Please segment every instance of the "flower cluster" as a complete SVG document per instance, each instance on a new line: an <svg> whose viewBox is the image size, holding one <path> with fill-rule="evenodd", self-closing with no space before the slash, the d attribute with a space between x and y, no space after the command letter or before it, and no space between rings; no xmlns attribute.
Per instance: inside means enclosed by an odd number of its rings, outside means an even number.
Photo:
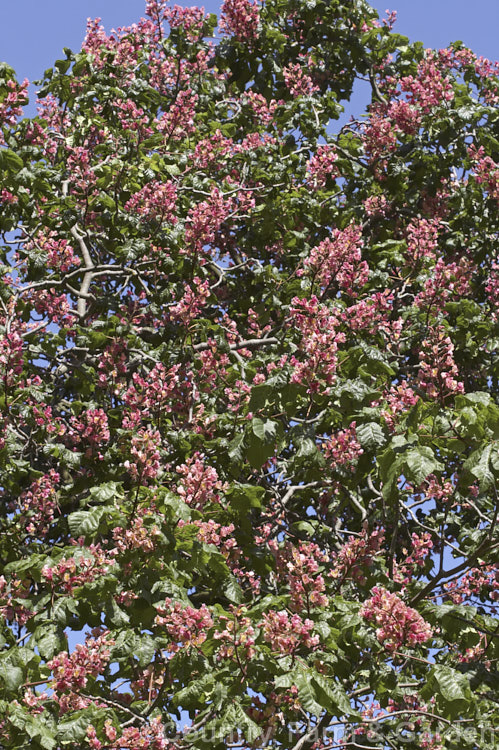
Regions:
<svg viewBox="0 0 499 750"><path fill-rule="evenodd" d="M300 96L310 96L320 88L315 84L314 85L312 78L305 72L300 64L296 63L284 67L283 71L285 84L292 96L296 98Z"/></svg>
<svg viewBox="0 0 499 750"><path fill-rule="evenodd" d="M57 501L57 487L60 481L60 475L52 469L49 472L33 482L28 489L20 495L19 502L21 513L21 520L25 525L26 532L31 535L38 535L41 537L46 534L53 519L58 506Z"/></svg>
<svg viewBox="0 0 499 750"><path fill-rule="evenodd" d="M105 722L104 727L105 741L99 740L94 726L90 724L87 728L86 735L91 750L173 750L175 745L166 739L165 727L159 717L155 717L137 727L125 726L120 733L109 720Z"/></svg>
<svg viewBox="0 0 499 750"><path fill-rule="evenodd" d="M245 93L245 101L251 109L257 122L266 126L274 122L276 111L279 105L283 104L282 100L277 101L273 99L269 101L261 94L249 89Z"/></svg>
<svg viewBox="0 0 499 750"><path fill-rule="evenodd" d="M327 556L316 544L309 542L300 542L297 547L289 543L276 551L277 571L279 579L289 585L291 609L295 611L310 610L311 607L326 607L329 601L325 593L325 584L323 576L319 571L319 566L328 560Z"/></svg>
<svg viewBox="0 0 499 750"><path fill-rule="evenodd" d="M381 194L377 195L372 195L365 199L363 203L367 216L372 217L378 216L381 217L385 217L389 209L389 205L385 195Z"/></svg>
<svg viewBox="0 0 499 750"><path fill-rule="evenodd" d="M90 409L81 413L78 417L72 417L70 421L71 428L68 434L71 438L74 444L78 444L82 442L86 442L91 446L89 450L89 455L91 455L91 447L104 445L110 438L110 432L107 414L100 408L95 409Z"/></svg>
<svg viewBox="0 0 499 750"><path fill-rule="evenodd" d="M417 611L409 607L395 594L388 592L384 587L374 587L372 591L372 597L365 602L361 609L361 615L367 620L378 626L376 634L379 641L387 651L395 651L402 646L413 647L428 641L432 635L432 630L430 626Z"/></svg>
<svg viewBox="0 0 499 750"><path fill-rule="evenodd" d="M158 449L161 444L161 437L158 431L145 428L141 428L131 439L131 455L133 460L128 459L123 463L126 469L134 480L147 485L149 480L153 480L158 475L160 468L160 454Z"/></svg>
<svg viewBox="0 0 499 750"><path fill-rule="evenodd" d="M318 635L312 635L314 624L312 620L308 619L303 620L298 614L294 614L290 617L286 610L278 611L271 610L264 614L262 626L265 641L269 642L273 651L283 654L293 654L300 648L312 649L318 645L320 640Z"/></svg>
<svg viewBox="0 0 499 750"><path fill-rule="evenodd" d="M355 296L356 290L364 286L368 278L369 268L366 261L361 261L362 229L354 224L343 230L334 229L330 237L321 242L318 246L312 249L305 263L305 267L309 268L317 279L322 288L327 289L335 282L344 291L351 296Z"/></svg>
<svg viewBox="0 0 499 750"><path fill-rule="evenodd" d="M180 374L180 365L175 365L167 369L162 363L158 363L145 374L134 372L132 376L132 383L123 395L124 404L130 409L130 418L131 422L139 424L143 414L151 414L157 416L168 413L177 408L177 403L181 401L180 385L181 381Z"/></svg>
<svg viewBox="0 0 499 750"><path fill-rule="evenodd" d="M195 131L195 120L196 106L198 102L198 95L189 90L179 92L174 102L167 112L162 114L157 123L157 128L158 132L164 134L166 139L178 140L182 138L186 135Z"/></svg>
<svg viewBox="0 0 499 750"><path fill-rule="evenodd" d="M356 422L352 422L348 428L336 432L324 445L324 452L326 460L334 467L347 466L353 471L356 460L362 455L363 451L356 437Z"/></svg>
<svg viewBox="0 0 499 750"><path fill-rule="evenodd" d="M118 119L122 127L130 134L135 132L139 134L142 139L152 134L153 130L149 125L150 121L150 116L142 107L138 106L131 100L123 100L119 99L114 102ZM160 202L160 198L158 194L157 198L155 195L154 201ZM144 195L144 202L146 200Z"/></svg>
<svg viewBox="0 0 499 750"><path fill-rule="evenodd" d="M235 202L234 198L225 199L217 187L213 187L210 198L197 204L190 209L186 221L185 239L187 248L191 248L196 251L201 252L204 245L213 245L217 233L223 224L235 208Z"/></svg>
<svg viewBox="0 0 499 750"><path fill-rule="evenodd" d="M144 512L140 508L136 515L129 524L127 528L115 527L112 532L113 539L115 543L115 547L118 552L124 552L129 550L140 549L147 553L153 552L156 546L156 540L160 533L159 529L155 523L151 528L144 525Z"/></svg>
<svg viewBox="0 0 499 750"><path fill-rule="evenodd" d="M54 695L58 701L62 712L83 707L80 703L71 700L71 693L78 694L87 684L89 677L96 677L103 672L109 661L111 648L114 644L114 640L110 635L109 631L103 631L96 637L87 637L85 644L77 644L73 652L62 651L46 664L54 676L51 685L54 691Z"/></svg>
<svg viewBox="0 0 499 750"><path fill-rule="evenodd" d="M23 340L20 334L15 329L0 338L0 374L5 388L8 388L15 384L23 370Z"/></svg>
<svg viewBox="0 0 499 750"><path fill-rule="evenodd" d="M23 600L29 599L30 595L30 580L21 580L15 576L11 576L8 582L2 574L0 577L0 616L8 623L15 623L20 627L24 627L27 621L32 617L33 613L28 607L23 604Z"/></svg>
<svg viewBox="0 0 499 750"><path fill-rule="evenodd" d="M469 292L470 284L470 280L473 270L473 266L466 258L462 258L458 263L452 263L446 264L443 259L438 259L431 278L427 279L424 285L424 289L415 297L414 304L419 307L428 309L434 312L443 310L446 301L452 297L464 297Z"/></svg>
<svg viewBox="0 0 499 750"><path fill-rule="evenodd" d="M435 251L437 250L440 221L437 219L425 219L417 218L410 222L407 228L407 260L413 265L423 259L434 260L436 256Z"/></svg>
<svg viewBox="0 0 499 750"><path fill-rule="evenodd" d="M499 164L493 160L491 156L486 155L483 147L476 148L473 144L469 149L468 153L472 161L473 176L478 184L483 185L489 196L499 203Z"/></svg>
<svg viewBox="0 0 499 750"><path fill-rule="evenodd" d="M237 39L248 44L257 37L258 33L259 14L257 1L253 0L224 0L221 6L220 25L220 29L226 33L232 35Z"/></svg>
<svg viewBox="0 0 499 750"><path fill-rule="evenodd" d="M0 102L0 144L5 144L5 138L3 132L3 127L11 127L17 122L17 118L22 115L23 107L28 103L28 95L27 91L29 84L28 80L24 79L23 83L19 84L14 80L7 81L6 86L8 93Z"/></svg>
<svg viewBox="0 0 499 750"><path fill-rule="evenodd" d="M443 76L438 64L437 54L427 50L425 59L418 64L417 76L408 76L401 78L400 83L402 91L408 94L408 102L418 107L423 114L429 114L433 108L442 106L444 103L452 101L454 93L451 81Z"/></svg>
<svg viewBox="0 0 499 750"><path fill-rule="evenodd" d="M394 580L406 584L416 575L421 572L434 546L431 534L428 532L423 532L422 534L412 533L410 549L402 548L403 559L398 565L394 575Z"/></svg>
<svg viewBox="0 0 499 750"><path fill-rule="evenodd" d="M193 41L197 38L206 18L203 8L195 7L197 6L184 7L176 5L170 8L166 8L165 13L165 18L171 28L182 28L187 35L188 41Z"/></svg>
<svg viewBox="0 0 499 750"><path fill-rule="evenodd" d="M326 389L322 392L329 393L327 387L334 384L336 377L338 345L345 341L345 334L337 329L339 325L338 319L326 305L320 304L318 298L314 295L307 299L293 298L289 313L289 320L300 332L302 336L300 346L303 362L295 354L289 359L293 369L291 378L292 382L306 385L309 393L318 391L323 388L321 380L326 382Z"/></svg>
<svg viewBox="0 0 499 750"><path fill-rule="evenodd" d="M5 205L14 204L18 202L18 197L13 194L5 188L0 188L0 203Z"/></svg>
<svg viewBox="0 0 499 750"><path fill-rule="evenodd" d="M339 172L336 163L338 157L334 146L325 144L319 147L316 152L307 163L307 183L315 189L319 189L325 187L328 178L334 178L339 176Z"/></svg>
<svg viewBox="0 0 499 750"><path fill-rule="evenodd" d="M213 619L206 605L202 604L199 609L183 605L180 601L173 602L170 598L166 598L165 604L157 607L157 614L154 621L155 625L165 628L172 641L168 648L171 653L176 653L182 647L200 646L206 640L207 632L213 625Z"/></svg>
<svg viewBox="0 0 499 750"><path fill-rule="evenodd" d="M430 474L421 488L422 493L424 494L425 498L435 500L438 505L447 505L455 492L455 487L451 480L439 480L435 475Z"/></svg>
<svg viewBox="0 0 499 750"><path fill-rule="evenodd" d="M63 557L54 565L46 565L41 569L42 577L51 584L54 589L58 588L70 594L77 588L93 581L109 572L110 568L116 565L115 557L118 551L115 549L108 551L103 550L100 544L92 544L79 550L70 558Z"/></svg>
<svg viewBox="0 0 499 750"><path fill-rule="evenodd" d="M63 326L70 326L74 319L71 306L65 293L58 295L53 287L48 289L40 289L31 291L29 296L34 308L39 315L48 317L52 323Z"/></svg>
<svg viewBox="0 0 499 750"><path fill-rule="evenodd" d="M341 582L350 578L362 585L366 582L365 570L371 565L375 556L379 551L384 540L384 529L376 529L369 533L364 529L359 537L350 537L345 544L343 544L334 558L334 566L330 573L331 577Z"/></svg>
<svg viewBox="0 0 499 750"><path fill-rule="evenodd" d="M27 243L27 247L31 246L36 247L46 252L47 256L47 266L52 269L61 271L62 273L66 273L81 264L81 259L75 253L74 249L66 239L58 238L54 231L50 231L43 235L38 235L35 242Z"/></svg>
<svg viewBox="0 0 499 750"><path fill-rule="evenodd" d="M499 316L499 263L493 261L490 273L485 286L485 290L492 313L493 320L497 320Z"/></svg>
<svg viewBox="0 0 499 750"><path fill-rule="evenodd" d="M209 281L202 282L200 278L196 276L193 280L193 285L194 289L187 283L183 296L176 304L169 308L169 315L172 320L176 322L181 322L186 328L198 316L210 295Z"/></svg>
<svg viewBox="0 0 499 750"><path fill-rule="evenodd" d="M208 503L220 503L220 494L224 489L224 485L218 477L218 474L215 468L209 466L205 466L203 457L200 453L196 453L191 458L187 459L186 463L176 467L176 471L183 478L177 486L177 492L187 504L193 507L201 509Z"/></svg>
<svg viewBox="0 0 499 750"><path fill-rule="evenodd" d="M165 223L176 224L176 201L177 197L175 184L171 182L162 183L158 181L153 181L145 186L131 197L124 206L125 210L143 217L150 221L155 221L162 224Z"/></svg>
<svg viewBox="0 0 499 750"><path fill-rule="evenodd" d="M438 398L443 399L451 395L465 392L463 383L457 380L459 372L453 357L454 345L441 325L430 329L429 337L422 342L419 358L420 362L419 379L420 385L430 398Z"/></svg>
<svg viewBox="0 0 499 750"><path fill-rule="evenodd" d="M405 379L398 384L390 386L383 394L383 401L387 404L381 411L381 415L384 419L390 431L394 432L396 428L399 418L418 402L419 397L409 385Z"/></svg>
<svg viewBox="0 0 499 750"><path fill-rule="evenodd" d="M127 369L127 344L125 340L115 340L110 344L105 347L100 356L98 366L97 384L102 388L106 388L111 387L116 396L124 386L120 381L126 373Z"/></svg>
<svg viewBox="0 0 499 750"><path fill-rule="evenodd" d="M223 659L244 660L245 662L251 659L255 653L255 630L251 623L251 619L245 615L246 610L243 606L237 607L231 604L230 609L232 617L224 616L220 616L219 621L224 626L223 630L216 630L214 634L214 640L221 642L217 654L219 660Z"/></svg>
<svg viewBox="0 0 499 750"><path fill-rule="evenodd" d="M444 584L445 591L446 595L453 603L458 604L468 601L470 596L477 596L483 601L488 599L491 602L499 602L499 576L497 565L485 565L474 567L459 578Z"/></svg>
<svg viewBox="0 0 499 750"><path fill-rule="evenodd" d="M211 519L207 521L195 520L191 523L198 529L197 536L198 540L206 544L211 544L218 548L225 556L229 555L231 550L238 546L233 534L235 527L233 523L223 526ZM181 528L186 523L179 520L178 527Z"/></svg>

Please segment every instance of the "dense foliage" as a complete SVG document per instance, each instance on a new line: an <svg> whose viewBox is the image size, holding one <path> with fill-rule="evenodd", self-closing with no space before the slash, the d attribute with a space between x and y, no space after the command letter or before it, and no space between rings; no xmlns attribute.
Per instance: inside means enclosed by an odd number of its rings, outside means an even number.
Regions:
<svg viewBox="0 0 499 750"><path fill-rule="evenodd" d="M499 124L499 69L458 43L438 52L408 42L362 0L224 0L218 34L214 16L149 0L144 20L110 34L90 21L83 46L44 74L36 118L22 118L27 88L5 63L0 68L2 278L0 284L0 560L0 747L195 750L243 747L492 748L498 722L499 594L498 476ZM365 116L340 128L334 125L359 78L371 85L372 101Z"/></svg>

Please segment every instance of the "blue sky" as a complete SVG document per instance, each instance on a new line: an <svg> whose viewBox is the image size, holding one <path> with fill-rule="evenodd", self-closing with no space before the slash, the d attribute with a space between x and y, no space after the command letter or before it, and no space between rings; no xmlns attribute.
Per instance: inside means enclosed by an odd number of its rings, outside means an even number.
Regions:
<svg viewBox="0 0 499 750"><path fill-rule="evenodd" d="M16 70L19 78L36 79L62 55L62 48L66 46L77 51L84 35L87 17L101 17L106 29L132 23L143 14L145 4L143 0L0 0L0 60L7 62ZM396 30L407 35L413 40L422 40L427 47L444 47L452 40L461 39L478 54L493 59L499 58L499 0L376 0L372 3L382 15L387 7L398 11ZM220 3L214 0L196 3L203 6L208 11L217 13ZM185 5L197 4L190 1L177 0L178 4Z"/></svg>

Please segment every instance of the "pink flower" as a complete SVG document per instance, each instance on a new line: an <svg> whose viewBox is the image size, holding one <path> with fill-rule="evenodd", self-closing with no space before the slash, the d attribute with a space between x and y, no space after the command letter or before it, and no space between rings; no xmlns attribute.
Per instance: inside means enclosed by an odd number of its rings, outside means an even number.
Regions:
<svg viewBox="0 0 499 750"><path fill-rule="evenodd" d="M53 698L59 705L61 713L86 707L92 702L79 696L79 692L85 689L89 677L96 677L102 673L109 662L110 654L110 647L114 644L114 640L110 636L109 631L102 632L97 638L87 637L85 644L77 644L74 651L70 653L63 651L46 664L52 672L53 676L52 686L53 690Z"/></svg>
<svg viewBox="0 0 499 750"><path fill-rule="evenodd" d="M240 41L248 43L257 38L259 18L258 5L254 0L224 0L221 6L220 29L226 33L232 35Z"/></svg>
<svg viewBox="0 0 499 750"><path fill-rule="evenodd" d="M325 305L319 303L318 298L314 295L308 299L295 297L291 301L291 306L289 312L289 323L294 326L301 334L301 340L297 353L291 356L290 360L293 370L291 381L305 385L309 393L318 391L322 386L322 381L327 385L323 393L328 393L327 388L335 383L337 364L337 353L339 344L345 342L345 334L337 330L339 326L339 321L335 314Z"/></svg>
<svg viewBox="0 0 499 750"><path fill-rule="evenodd" d="M369 268L366 262L361 260L361 249L363 244L361 227L352 225L343 230L333 229L331 237L324 240L317 246L311 250L310 255L305 262L305 267L309 268L323 289L328 289L331 284L335 284L351 296L356 296L356 291L366 284L369 272Z"/></svg>
<svg viewBox="0 0 499 750"><path fill-rule="evenodd" d="M188 606L183 606L179 601L173 602L171 598L166 598L164 606L157 607L157 614L154 621L157 626L164 627L172 641L168 648L174 654L183 647L199 646L206 640L207 632L213 625L213 620L209 611L203 603L199 609Z"/></svg>
<svg viewBox="0 0 499 750"><path fill-rule="evenodd" d="M176 217L175 213L176 203L176 186L173 182L162 183L158 181L153 181L145 186L128 200L124 207L125 211L139 215L151 221L156 221L160 223L176 223Z"/></svg>
<svg viewBox="0 0 499 750"><path fill-rule="evenodd" d="M356 435L356 422L352 422L348 428L339 431L333 435L324 446L324 452L327 461L332 463L333 468L340 466L347 466L353 471L356 460L364 452L357 440Z"/></svg>
<svg viewBox="0 0 499 750"><path fill-rule="evenodd" d="M387 651L395 651L402 646L416 646L430 640L433 631L429 624L425 621L417 611L409 607L395 594L389 592L382 587L374 587L372 591L373 596L363 604L360 613L366 620L378 626L376 633L378 639Z"/></svg>
<svg viewBox="0 0 499 750"><path fill-rule="evenodd" d="M318 147L317 152L309 160L307 166L307 184L314 189L323 188L326 184L328 177L334 178L339 176L339 172L335 164L338 158L334 147L326 144Z"/></svg>
<svg viewBox="0 0 499 750"><path fill-rule="evenodd" d="M451 395L464 392L464 384L457 380L459 372L453 357L454 346L449 336L445 336L445 329L441 326L436 326L430 329L428 337L422 342L419 354L420 365L419 376L420 387L427 393L429 397L434 399L438 398L443 399Z"/></svg>
<svg viewBox="0 0 499 750"><path fill-rule="evenodd" d="M276 551L277 571L278 578L289 585L291 601L291 608L295 611L301 611L305 608L316 607L326 607L330 601L325 594L325 584L323 576L319 571L319 565L327 561L327 556L315 543L300 542L298 546L287 543L283 548Z"/></svg>
<svg viewBox="0 0 499 750"><path fill-rule="evenodd" d="M177 486L177 492L184 500L190 506L202 509L206 503L211 502L220 503L220 494L224 489L224 484L219 480L217 471L213 467L205 466L202 455L197 452L191 458L187 459L186 463L176 467L176 472L184 478Z"/></svg>
<svg viewBox="0 0 499 750"><path fill-rule="evenodd" d="M161 438L160 433L156 430L141 428L136 435L133 436L131 442L131 453L133 460L125 460L124 465L134 480L146 484L158 475L160 467L160 454L158 449L161 445Z"/></svg>
<svg viewBox="0 0 499 750"><path fill-rule="evenodd" d="M310 76L304 72L300 64L297 63L291 64L283 69L285 84L293 97L304 96L310 96L315 92L319 90L319 87L315 84Z"/></svg>
<svg viewBox="0 0 499 750"><path fill-rule="evenodd" d="M25 522L27 533L31 535L37 534L43 537L47 532L50 525L54 518L55 512L58 507L57 500L57 492L56 488L60 481L60 475L52 469L48 473L32 483L27 491L23 492L20 497L21 516L21 520Z"/></svg>
<svg viewBox="0 0 499 750"><path fill-rule="evenodd" d="M265 640L270 643L272 650L284 654L292 654L301 647L308 649L313 649L319 644L319 636L311 634L313 630L314 624L312 620L308 619L303 620L298 614L293 614L290 618L288 613L283 610L279 612L272 610L263 615L262 627Z"/></svg>

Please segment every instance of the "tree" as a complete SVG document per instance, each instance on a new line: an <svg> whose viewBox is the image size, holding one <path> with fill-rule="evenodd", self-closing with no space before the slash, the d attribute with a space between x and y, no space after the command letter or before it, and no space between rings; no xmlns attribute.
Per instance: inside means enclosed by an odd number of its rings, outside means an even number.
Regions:
<svg viewBox="0 0 499 750"><path fill-rule="evenodd" d="M22 119L27 87L5 63L0 69L2 278L0 290L1 326L0 744L2 748L193 749L239 747L493 748L498 716L498 404L499 69L458 43L436 53L401 37L362 0L225 0L215 41L216 17L148 0L145 18L110 35L91 21L80 53L66 52L41 81L38 117ZM334 128L358 78L369 81L373 97L365 117Z"/></svg>

